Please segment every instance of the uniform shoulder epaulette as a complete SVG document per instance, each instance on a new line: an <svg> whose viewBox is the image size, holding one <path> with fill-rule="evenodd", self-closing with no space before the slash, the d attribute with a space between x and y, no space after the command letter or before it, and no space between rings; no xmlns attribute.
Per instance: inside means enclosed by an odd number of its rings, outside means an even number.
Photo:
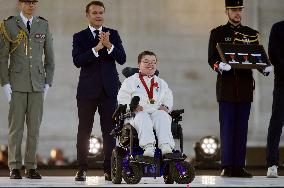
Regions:
<svg viewBox="0 0 284 188"><path fill-rule="evenodd" d="M10 16L6 18L3 20L6 21L11 19L15 16Z"/></svg>
<svg viewBox="0 0 284 188"><path fill-rule="evenodd" d="M220 25L216 27L211 30L210 32L215 31L221 28L223 25Z"/></svg>
<svg viewBox="0 0 284 188"><path fill-rule="evenodd" d="M220 25L216 27L214 28L217 29L223 27L225 25Z"/></svg>
<svg viewBox="0 0 284 188"><path fill-rule="evenodd" d="M245 26L247 30L251 31L250 32L258 34L260 32L248 26Z"/></svg>
<svg viewBox="0 0 284 188"><path fill-rule="evenodd" d="M40 16L38 16L38 18L43 20L47 21L49 21L44 18Z"/></svg>

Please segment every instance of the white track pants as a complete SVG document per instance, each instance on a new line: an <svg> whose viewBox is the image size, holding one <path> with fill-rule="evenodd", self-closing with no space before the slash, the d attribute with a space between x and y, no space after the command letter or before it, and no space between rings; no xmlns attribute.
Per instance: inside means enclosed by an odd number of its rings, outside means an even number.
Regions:
<svg viewBox="0 0 284 188"><path fill-rule="evenodd" d="M158 141L158 146L159 148L161 144L169 144L171 148L174 148L175 144L171 131L171 119L170 115L166 112L162 110L157 110L151 114L141 111L143 112L138 112L135 117L132 124L136 130L138 134L139 142L139 146L143 148L145 146L148 144L155 144L156 140L155 141L155 136L153 130L155 130Z"/></svg>

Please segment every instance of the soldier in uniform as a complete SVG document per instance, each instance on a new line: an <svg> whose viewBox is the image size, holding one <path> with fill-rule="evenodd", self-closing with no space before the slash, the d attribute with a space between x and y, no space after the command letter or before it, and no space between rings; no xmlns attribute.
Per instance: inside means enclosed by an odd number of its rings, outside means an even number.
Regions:
<svg viewBox="0 0 284 188"><path fill-rule="evenodd" d="M216 47L217 43L251 44L259 44L259 32L241 24L243 9L244 8L242 0L226 0L225 3L228 20L227 24L218 27L211 30L208 53L208 62L212 69L217 72L216 94L219 105L220 139L221 137L221 165L223 169L221 175L227 177L245 177L249 178L253 175L244 169L245 163L247 136L248 124L252 100L253 101L254 82L252 70L248 69L234 69L228 64L222 62ZM273 67L268 66L259 71L267 76Z"/></svg>
<svg viewBox="0 0 284 188"><path fill-rule="evenodd" d="M24 162L26 177L32 179L42 179L37 169L36 158L36 153L38 144L39 130L42 119L43 109L43 103L47 92L52 83L54 72L54 63L53 42L48 23L44 18L33 15L37 5L38 0L19 0L19 6L21 10L20 14L16 16L11 16L1 23L0 42L0 69L1 83L5 94L10 104L9 116L8 118L9 124L8 147L8 164L10 171L10 179L22 179L20 171L22 163L21 147L25 120L27 125L27 137ZM43 60L43 53L44 55L44 63Z"/></svg>

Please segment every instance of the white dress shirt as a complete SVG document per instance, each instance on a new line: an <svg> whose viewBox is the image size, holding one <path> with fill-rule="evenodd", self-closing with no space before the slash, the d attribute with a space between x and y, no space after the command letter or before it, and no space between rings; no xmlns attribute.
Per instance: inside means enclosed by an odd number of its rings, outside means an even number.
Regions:
<svg viewBox="0 0 284 188"><path fill-rule="evenodd" d="M30 27L32 25L33 17L30 19L28 19L24 16L22 12L21 11L20 16L26 27L27 27L27 22L30 21Z"/></svg>

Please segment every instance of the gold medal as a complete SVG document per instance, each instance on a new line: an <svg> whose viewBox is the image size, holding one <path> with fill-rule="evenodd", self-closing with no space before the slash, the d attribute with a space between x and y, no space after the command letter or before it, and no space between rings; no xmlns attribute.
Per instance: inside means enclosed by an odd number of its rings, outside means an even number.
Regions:
<svg viewBox="0 0 284 188"><path fill-rule="evenodd" d="M153 98L149 100L150 104L154 104L155 102L155 100Z"/></svg>

